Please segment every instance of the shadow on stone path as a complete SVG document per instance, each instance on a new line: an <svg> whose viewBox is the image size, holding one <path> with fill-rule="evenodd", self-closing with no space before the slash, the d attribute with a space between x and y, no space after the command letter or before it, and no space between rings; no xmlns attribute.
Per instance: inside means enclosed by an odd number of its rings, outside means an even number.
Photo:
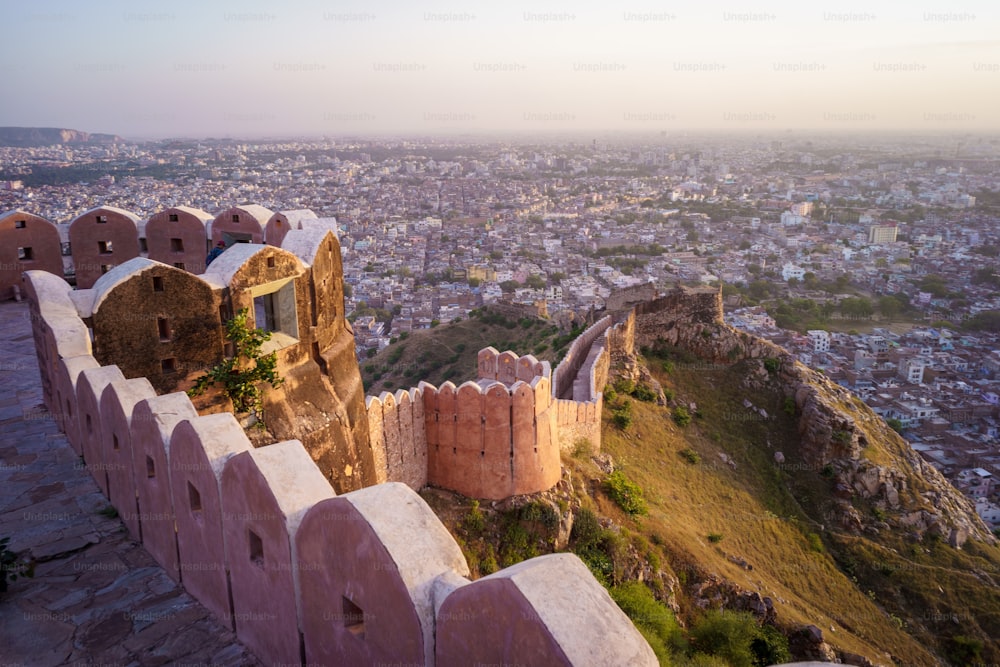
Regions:
<svg viewBox="0 0 1000 667"><path fill-rule="evenodd" d="M174 582L130 535L44 407L27 305L0 302L0 536L9 538L11 551L28 551L37 561L34 578L18 578L0 598L0 666L110 665L261 665L232 632Z"/></svg>

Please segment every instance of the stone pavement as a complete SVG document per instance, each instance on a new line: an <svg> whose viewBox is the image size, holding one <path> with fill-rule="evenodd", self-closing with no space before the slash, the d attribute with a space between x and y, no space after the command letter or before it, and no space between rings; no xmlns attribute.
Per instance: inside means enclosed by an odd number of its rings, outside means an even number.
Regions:
<svg viewBox="0 0 1000 667"><path fill-rule="evenodd" d="M9 537L12 552L28 551L37 563L33 578L18 578L0 598L0 667L75 665L131 666L136 665L261 665L225 626L167 576L140 544L134 541L44 407L26 303L0 302L0 538Z"/></svg>

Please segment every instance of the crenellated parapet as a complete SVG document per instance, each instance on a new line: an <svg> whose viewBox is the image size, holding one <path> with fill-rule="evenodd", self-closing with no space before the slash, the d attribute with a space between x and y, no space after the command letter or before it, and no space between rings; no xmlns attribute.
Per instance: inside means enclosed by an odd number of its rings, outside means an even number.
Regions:
<svg viewBox="0 0 1000 667"><path fill-rule="evenodd" d="M546 490L557 483L561 474L558 445L554 435L554 414L551 409L551 396L548 378L536 375L530 383L517 379L509 386L497 380L468 381L459 386L446 382L439 388L422 382L428 466L427 483L455 491L471 497L498 499Z"/></svg>

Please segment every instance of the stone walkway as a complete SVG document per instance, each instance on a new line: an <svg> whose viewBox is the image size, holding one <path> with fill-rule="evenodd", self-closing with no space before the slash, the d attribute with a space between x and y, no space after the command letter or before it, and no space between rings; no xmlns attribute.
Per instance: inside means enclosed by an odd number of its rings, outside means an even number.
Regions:
<svg viewBox="0 0 1000 667"><path fill-rule="evenodd" d="M43 406L27 304L0 303L0 538L9 537L11 551L28 551L37 562L34 577L10 582L8 593L0 593L0 667L16 666L97 665L125 667L135 665L261 665L236 637L167 575L131 536Z"/></svg>

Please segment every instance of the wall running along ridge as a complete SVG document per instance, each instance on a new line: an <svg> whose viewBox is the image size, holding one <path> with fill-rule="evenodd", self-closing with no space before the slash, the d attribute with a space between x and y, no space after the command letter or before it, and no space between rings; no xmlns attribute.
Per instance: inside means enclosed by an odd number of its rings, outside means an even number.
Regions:
<svg viewBox="0 0 1000 667"><path fill-rule="evenodd" d="M495 500L545 491L556 485L561 477L560 454L585 442L590 452L599 453L602 401L610 365L607 338L612 319L606 316L583 332L571 345L553 377L564 389L564 398L558 398L550 365L530 355L521 356L487 347L477 354L477 379L457 386L447 381L440 388L422 381L418 387L366 398L369 433L375 455L376 477L379 481L399 481L417 490L428 484L475 498Z"/></svg>

